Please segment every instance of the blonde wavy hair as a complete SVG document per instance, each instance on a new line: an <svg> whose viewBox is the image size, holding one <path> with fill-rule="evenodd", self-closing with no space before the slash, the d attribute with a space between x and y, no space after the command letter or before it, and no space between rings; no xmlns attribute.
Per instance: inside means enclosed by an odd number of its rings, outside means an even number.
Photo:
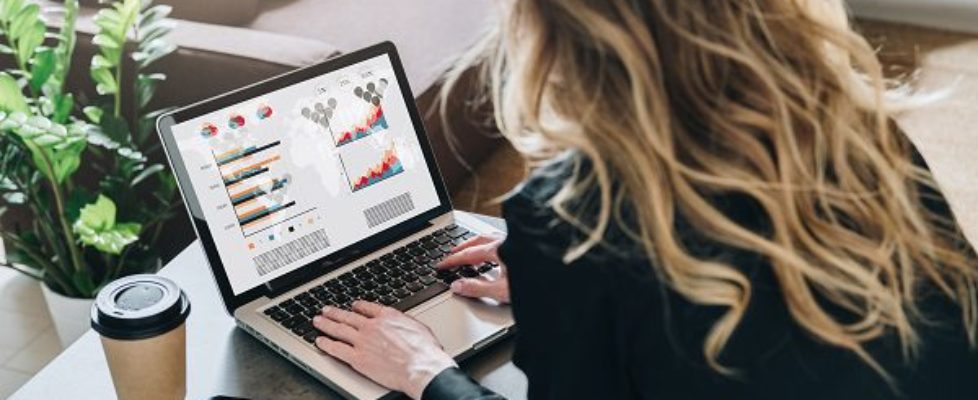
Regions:
<svg viewBox="0 0 978 400"><path fill-rule="evenodd" d="M896 332L907 360L912 358L919 342L914 326L927 320L917 306L921 286L934 285L960 307L967 335L974 345L977 317L975 257L953 221L923 207L920 188L937 188L928 171L912 163L910 142L891 125L892 101L900 97L883 77L872 47L850 27L842 0L509 0L502 5L499 25L450 72L442 94L446 97L468 67L479 64L498 128L530 162L541 162L572 149L592 164L569 181L550 203L560 217L584 231L586 238L566 251L565 262L573 261L601 243L611 223L625 228L652 260L650 267L666 285L696 304L725 307L726 311L713 325L702 346L709 366L723 373L737 372L718 359L748 308L753 287L739 266L695 256L681 244L674 222L680 217L715 242L758 254L768 260L794 321L817 339L852 352L889 381L890 376L863 347L868 341ZM712 194L744 194L759 204L770 224L770 232L759 232L741 225L710 201ZM589 223L570 206L577 195L596 188L600 199L596 222ZM824 300L858 317L844 321L826 310ZM625 222L620 211L630 204L636 219Z"/></svg>

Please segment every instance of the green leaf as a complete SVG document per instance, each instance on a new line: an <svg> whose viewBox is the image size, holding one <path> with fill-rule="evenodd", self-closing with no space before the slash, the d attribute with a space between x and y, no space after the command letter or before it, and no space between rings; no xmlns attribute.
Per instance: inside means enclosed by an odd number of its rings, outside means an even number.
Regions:
<svg viewBox="0 0 978 400"><path fill-rule="evenodd" d="M76 225L80 224L87 228L98 231L103 231L111 229L115 226L116 221L115 219L117 210L114 201L103 195L99 195L95 202L86 205L80 209L79 216L75 223Z"/></svg>
<svg viewBox="0 0 978 400"><path fill-rule="evenodd" d="M94 106L87 106L83 108L83 112L85 115L92 123L99 124L104 111L102 108Z"/></svg>
<svg viewBox="0 0 978 400"><path fill-rule="evenodd" d="M114 38L108 35L104 34L98 34L93 37L92 42L99 47L102 48L118 49L122 44Z"/></svg>
<svg viewBox="0 0 978 400"><path fill-rule="evenodd" d="M55 69L56 61L54 51L49 48L43 48L35 53L32 63L33 65L31 73L30 85L33 90L37 92L41 90L42 86L51 76Z"/></svg>
<svg viewBox="0 0 978 400"><path fill-rule="evenodd" d="M103 195L99 195L96 201L81 208L78 219L73 223L73 230L79 236L79 240L85 245L94 247L101 252L118 255L128 245L138 240L138 236L142 226L137 223L116 223L116 216L117 212L115 202Z"/></svg>
<svg viewBox="0 0 978 400"><path fill-rule="evenodd" d="M164 170L164 166L160 164L154 164L142 170L137 176L133 178L130 184L131 187L134 187L149 177L154 175Z"/></svg>
<svg viewBox="0 0 978 400"><path fill-rule="evenodd" d="M122 18L117 10L110 8L102 8L93 19L94 23L105 32L114 36L117 36L121 28Z"/></svg>
<svg viewBox="0 0 978 400"><path fill-rule="evenodd" d="M144 108L151 100L155 92L157 83L165 80L166 76L160 73L155 73L153 74L138 74L136 82L136 90L137 104L140 109Z"/></svg>
<svg viewBox="0 0 978 400"><path fill-rule="evenodd" d="M6 20L11 18L24 4L24 0L8 0L0 2L0 19Z"/></svg>
<svg viewBox="0 0 978 400"><path fill-rule="evenodd" d="M159 21L161 21L171 13L172 7L168 5L164 5L154 5L144 10L139 17L138 26L144 30L150 25Z"/></svg>
<svg viewBox="0 0 978 400"><path fill-rule="evenodd" d="M25 63L30 60L35 51L44 41L45 28L42 22L38 22L29 27L24 34L17 42L17 47L16 52L19 60L24 60Z"/></svg>
<svg viewBox="0 0 978 400"><path fill-rule="evenodd" d="M0 110L9 113L16 112L29 113L30 109L20 87L12 76L4 72L0 72Z"/></svg>
<svg viewBox="0 0 978 400"><path fill-rule="evenodd" d="M140 43L138 52L134 53L133 57L135 61L139 62L143 67L168 54L175 50L176 47L162 38L158 38L149 41Z"/></svg>
<svg viewBox="0 0 978 400"><path fill-rule="evenodd" d="M141 37L140 42L147 42L164 37L168 34L175 28L176 24L173 20L162 20L141 28L140 33Z"/></svg>
<svg viewBox="0 0 978 400"><path fill-rule="evenodd" d="M118 89L117 82L109 69L103 68L93 68L90 72L92 78L95 82L97 86L96 88L99 94L103 95L116 93Z"/></svg>
<svg viewBox="0 0 978 400"><path fill-rule="evenodd" d="M47 143L52 141L52 135L45 135L37 137L42 139L43 144L35 141L30 141L26 142L27 146L31 151L33 161L41 172L54 178L55 182L62 183L76 172L80 165L81 161L81 155L85 148L87 142L78 140L66 142ZM50 169L47 167L50 162Z"/></svg>
<svg viewBox="0 0 978 400"><path fill-rule="evenodd" d="M90 68L97 69L105 69L117 66L116 65L115 62L106 58L102 54L97 54L93 56L90 64Z"/></svg>
<svg viewBox="0 0 978 400"><path fill-rule="evenodd" d="M99 125L107 136L119 144L130 143L130 133L128 124L125 120L110 113L105 113L101 116Z"/></svg>
<svg viewBox="0 0 978 400"><path fill-rule="evenodd" d="M2 9L0 9L1 14L0 19L10 19L14 17L17 12L23 8L24 0L7 0L2 3Z"/></svg>
<svg viewBox="0 0 978 400"><path fill-rule="evenodd" d="M77 187L70 192L65 202L65 209L66 215L69 221L76 221L80 216L80 212L83 207L88 204L96 201L98 197L81 187Z"/></svg>
<svg viewBox="0 0 978 400"><path fill-rule="evenodd" d="M11 21L8 34L10 38L16 40L22 37L35 23L40 22L39 13L40 15L40 7L36 4L28 4L28 5L20 9L14 16Z"/></svg>
<svg viewBox="0 0 978 400"><path fill-rule="evenodd" d="M52 117L55 122L64 123L69 117L74 106L74 99L73 94L69 93L67 94L56 97L55 105L55 109Z"/></svg>

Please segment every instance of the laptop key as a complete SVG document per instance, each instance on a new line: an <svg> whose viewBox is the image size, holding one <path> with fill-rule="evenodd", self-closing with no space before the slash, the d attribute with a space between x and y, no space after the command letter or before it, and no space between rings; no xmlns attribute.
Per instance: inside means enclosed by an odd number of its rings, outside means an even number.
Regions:
<svg viewBox="0 0 978 400"><path fill-rule="evenodd" d="M291 330L293 333L299 336L303 336L311 331L315 329L310 322L304 322L293 327Z"/></svg>
<svg viewBox="0 0 978 400"><path fill-rule="evenodd" d="M291 314L294 315L301 313L304 309L303 305L293 303L293 304L285 308L286 311Z"/></svg>
<svg viewBox="0 0 978 400"><path fill-rule="evenodd" d="M425 276L420 276L420 277L419 281L426 286L434 283L438 280L436 278L430 275L423 275Z"/></svg>
<svg viewBox="0 0 978 400"><path fill-rule="evenodd" d="M380 297L379 302L382 304L390 306L398 302L397 298L393 297L389 295L385 295L385 296Z"/></svg>
<svg viewBox="0 0 978 400"><path fill-rule="evenodd" d="M276 322L281 322L286 319L290 317L290 315L284 311L282 310L278 310L269 316Z"/></svg>
<svg viewBox="0 0 978 400"><path fill-rule="evenodd" d="M268 316L270 316L276 312L280 310L279 309L277 306L273 306L264 310L263 313Z"/></svg>
<svg viewBox="0 0 978 400"><path fill-rule="evenodd" d="M401 299L405 298L411 295L412 292L406 289L402 288L398 288L393 291L393 295L398 298Z"/></svg>
<svg viewBox="0 0 978 400"><path fill-rule="evenodd" d="M285 320L281 322L282 326L288 329L290 329L306 321L305 317L301 315L297 315Z"/></svg>
<svg viewBox="0 0 978 400"><path fill-rule="evenodd" d="M456 229L453 229L447 232L451 238L460 238L464 236L464 235L469 232L463 228L456 227Z"/></svg>
<svg viewBox="0 0 978 400"><path fill-rule="evenodd" d="M314 294L314 297L320 301L320 302L324 302L328 301L331 296L331 294L325 291L321 291Z"/></svg>
<svg viewBox="0 0 978 400"><path fill-rule="evenodd" d="M434 285L430 286L403 299L392 307L398 310L403 311L408 310L448 290L449 286L445 284L436 282Z"/></svg>
<svg viewBox="0 0 978 400"><path fill-rule="evenodd" d="M494 267L495 266L491 263L486 262L480 266L479 265L478 272L481 273L485 273L491 271Z"/></svg>
<svg viewBox="0 0 978 400"><path fill-rule="evenodd" d="M464 276L462 277L470 278L475 277L479 275L479 272L471 266L465 266L459 269L459 275Z"/></svg>
<svg viewBox="0 0 978 400"><path fill-rule="evenodd" d="M413 292L417 292L425 288L425 285L419 282L411 282L406 285L406 289L407 289Z"/></svg>
<svg viewBox="0 0 978 400"><path fill-rule="evenodd" d="M308 343L313 344L318 336L320 336L318 330L314 329L313 330L307 333L303 336L303 339Z"/></svg>

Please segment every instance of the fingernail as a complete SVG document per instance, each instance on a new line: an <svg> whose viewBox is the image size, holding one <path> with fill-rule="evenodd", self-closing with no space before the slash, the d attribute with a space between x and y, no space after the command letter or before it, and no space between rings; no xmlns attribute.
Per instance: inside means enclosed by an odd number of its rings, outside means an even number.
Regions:
<svg viewBox="0 0 978 400"><path fill-rule="evenodd" d="M315 316L313 319L313 323L316 324L318 324L322 319L323 318L319 316Z"/></svg>
<svg viewBox="0 0 978 400"><path fill-rule="evenodd" d="M454 292L460 292L462 289L463 284L462 280L455 280L450 286L451 291Z"/></svg>

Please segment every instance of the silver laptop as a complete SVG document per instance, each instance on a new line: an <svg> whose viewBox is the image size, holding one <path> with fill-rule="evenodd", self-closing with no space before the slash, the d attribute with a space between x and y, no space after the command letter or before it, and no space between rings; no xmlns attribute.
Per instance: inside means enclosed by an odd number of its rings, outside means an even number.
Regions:
<svg viewBox="0 0 978 400"><path fill-rule="evenodd" d="M435 271L432 266L454 246L477 234L493 232L495 228L468 214L454 212L396 51L392 43L383 43L165 114L158 119L157 127L195 229L228 312L249 333L339 393L350 398L378 399L393 394L312 345L318 333L309 321L325 305L348 308L353 300L364 299L395 307L427 324L452 356L460 360L505 337L514 327L510 310L486 300L463 299L448 292L450 282L461 277L498 274L498 267L492 263L468 266L452 271Z"/></svg>

